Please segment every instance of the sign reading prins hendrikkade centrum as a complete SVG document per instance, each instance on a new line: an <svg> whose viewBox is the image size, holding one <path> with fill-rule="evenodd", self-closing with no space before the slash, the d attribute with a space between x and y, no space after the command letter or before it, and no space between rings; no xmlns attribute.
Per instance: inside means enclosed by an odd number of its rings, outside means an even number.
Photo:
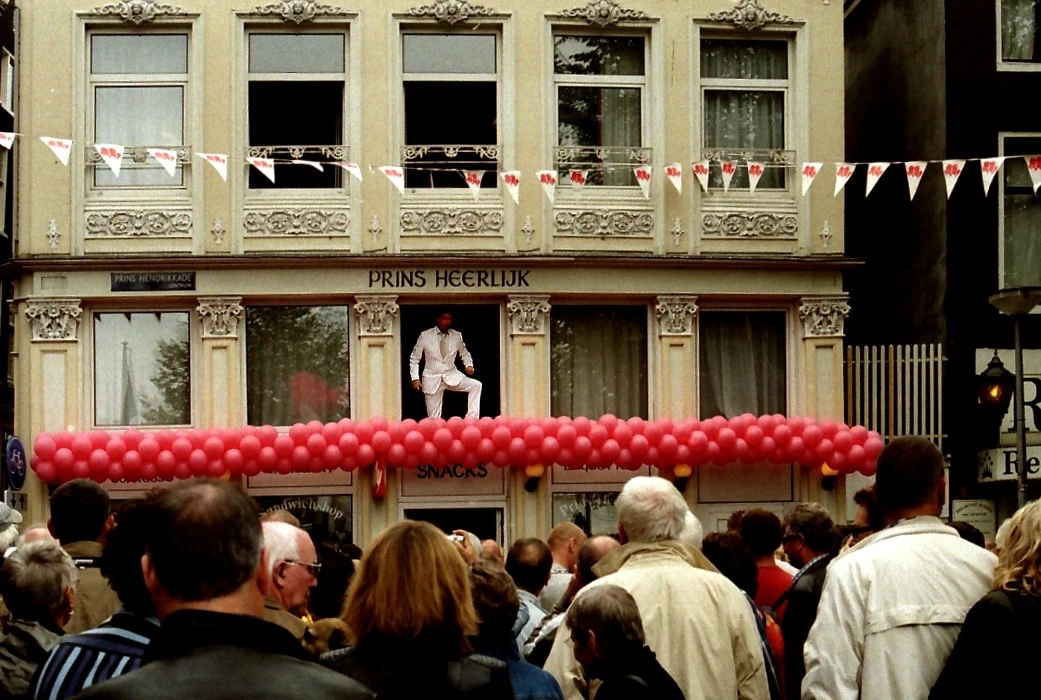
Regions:
<svg viewBox="0 0 1041 700"><path fill-rule="evenodd" d="M439 269L435 270L419 269L402 269L386 270L374 269L368 271L368 285L369 289L523 289L529 288L530 269Z"/></svg>

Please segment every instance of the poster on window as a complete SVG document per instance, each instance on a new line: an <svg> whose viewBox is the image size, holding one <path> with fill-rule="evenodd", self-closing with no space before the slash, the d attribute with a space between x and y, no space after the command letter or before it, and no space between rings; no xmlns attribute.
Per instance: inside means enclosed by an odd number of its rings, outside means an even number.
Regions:
<svg viewBox="0 0 1041 700"><path fill-rule="evenodd" d="M553 495L552 502L553 526L566 522L574 523L590 536L606 535L611 536L617 535L618 529L615 502L619 493L615 492L588 493L558 493Z"/></svg>
<svg viewBox="0 0 1041 700"><path fill-rule="evenodd" d="M299 520L301 528L310 535L315 545L327 544L337 547L353 542L352 495L309 495L305 496L263 496L255 497L263 514L278 510L287 511Z"/></svg>

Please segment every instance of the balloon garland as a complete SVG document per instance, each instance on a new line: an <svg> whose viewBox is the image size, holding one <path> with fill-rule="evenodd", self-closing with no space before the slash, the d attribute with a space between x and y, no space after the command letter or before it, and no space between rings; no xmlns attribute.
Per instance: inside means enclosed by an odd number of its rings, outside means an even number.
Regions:
<svg viewBox="0 0 1041 700"><path fill-rule="evenodd" d="M383 418L355 421L297 423L284 433L271 426L256 427L145 431L132 428L118 433L105 431L41 433L36 436L31 466L44 482L62 482L77 478L136 482L210 476L350 470L375 464L378 460L390 467L411 469L423 464L459 464L470 470L482 463L542 473L542 465L558 464L570 469L618 467L633 470L645 465L672 470L676 476L689 476L692 467L705 464L755 463L798 464L817 468L827 465L833 472L872 475L884 443L878 434L863 427L797 417L747 414L731 418L688 419L676 422L667 418L648 420L605 415L596 420L583 417L527 418L496 417L407 420L392 423Z"/></svg>

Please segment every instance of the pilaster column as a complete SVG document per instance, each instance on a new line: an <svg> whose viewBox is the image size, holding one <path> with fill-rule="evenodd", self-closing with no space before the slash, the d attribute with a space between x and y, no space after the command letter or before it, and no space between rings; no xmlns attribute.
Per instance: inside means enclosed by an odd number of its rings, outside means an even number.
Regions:
<svg viewBox="0 0 1041 700"><path fill-rule="evenodd" d="M360 420L381 416L391 419L399 417L401 412L400 379L400 333L399 308L394 295L358 295L353 307L357 342L352 358L355 370L352 375L357 383L353 395L355 400L353 417ZM372 499L372 472L366 469L356 471L354 499L359 515L358 542L367 543L378 533L397 520L398 476L395 470L388 469L386 497L379 502Z"/></svg>
<svg viewBox="0 0 1041 700"><path fill-rule="evenodd" d="M694 334L698 309L696 296L688 295L658 296L655 311L658 340L656 347L658 352L657 365L660 369L657 382L657 398L653 410L656 417L669 417L676 422L698 414L698 387L697 376L698 354ZM686 479L685 499L693 506L697 500L697 479Z"/></svg>
<svg viewBox="0 0 1041 700"><path fill-rule="evenodd" d="M240 322L244 313L240 297L203 297L198 299L197 313L202 326L202 391L197 394L202 400L201 413L198 417L200 427L230 427L245 424L245 417L242 413L241 380Z"/></svg>
<svg viewBox="0 0 1041 700"><path fill-rule="evenodd" d="M843 422L843 348L844 322L850 311L847 294L802 297L799 309L803 338L803 366L797 374L801 379L804 411L819 420L829 419L839 422ZM834 514L837 522L845 522L845 478L837 478L835 489L828 491L821 489L822 475L820 470L804 470L800 482L800 499L820 502Z"/></svg>
<svg viewBox="0 0 1041 700"><path fill-rule="evenodd" d="M25 315L31 329L28 372L19 373L24 380L19 387L19 401L28 401L30 419L29 434L21 437L29 446L38 432L56 432L68 429L83 430L89 428L81 414L80 389L82 385L81 369L82 365L79 335L82 312L79 299L67 298L29 298L25 303ZM28 523L44 519L47 509L47 491L44 484L32 475L26 482L28 513L23 515Z"/></svg>
<svg viewBox="0 0 1041 700"><path fill-rule="evenodd" d="M509 295L506 307L508 316L509 332L506 351L507 397L505 412L512 416L550 416L550 363L549 326L551 306L548 295ZM550 512L550 499L549 484L553 465L544 465L546 472L540 479L535 493L528 493L524 488L526 476L523 470L514 470L508 482L510 530L511 540L523 537L545 537L548 533L548 518L544 517Z"/></svg>

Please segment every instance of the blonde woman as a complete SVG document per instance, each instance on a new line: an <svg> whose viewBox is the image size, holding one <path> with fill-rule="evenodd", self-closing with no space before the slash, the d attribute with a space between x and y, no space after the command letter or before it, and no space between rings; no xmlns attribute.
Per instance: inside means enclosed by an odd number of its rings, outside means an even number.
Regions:
<svg viewBox="0 0 1041 700"><path fill-rule="evenodd" d="M1041 637L1036 633L1041 627L1041 501L1033 501L1022 508L1010 519L995 571L994 589L969 610L958 639L930 695L930 699L980 697L1011 698L1037 697L1039 692L1036 671L1037 658L1041 658ZM986 662L993 657L996 649L1000 649L1002 672L986 673Z"/></svg>
<svg viewBox="0 0 1041 700"><path fill-rule="evenodd" d="M351 583L342 617L349 629L351 647L322 655L322 663L368 686L383 700L412 699L422 697L476 700L510 698L512 693L505 663L485 657L471 656L468 638L478 633L477 618L472 600L469 568L444 533L428 523L405 521L384 530L369 547Z"/></svg>

